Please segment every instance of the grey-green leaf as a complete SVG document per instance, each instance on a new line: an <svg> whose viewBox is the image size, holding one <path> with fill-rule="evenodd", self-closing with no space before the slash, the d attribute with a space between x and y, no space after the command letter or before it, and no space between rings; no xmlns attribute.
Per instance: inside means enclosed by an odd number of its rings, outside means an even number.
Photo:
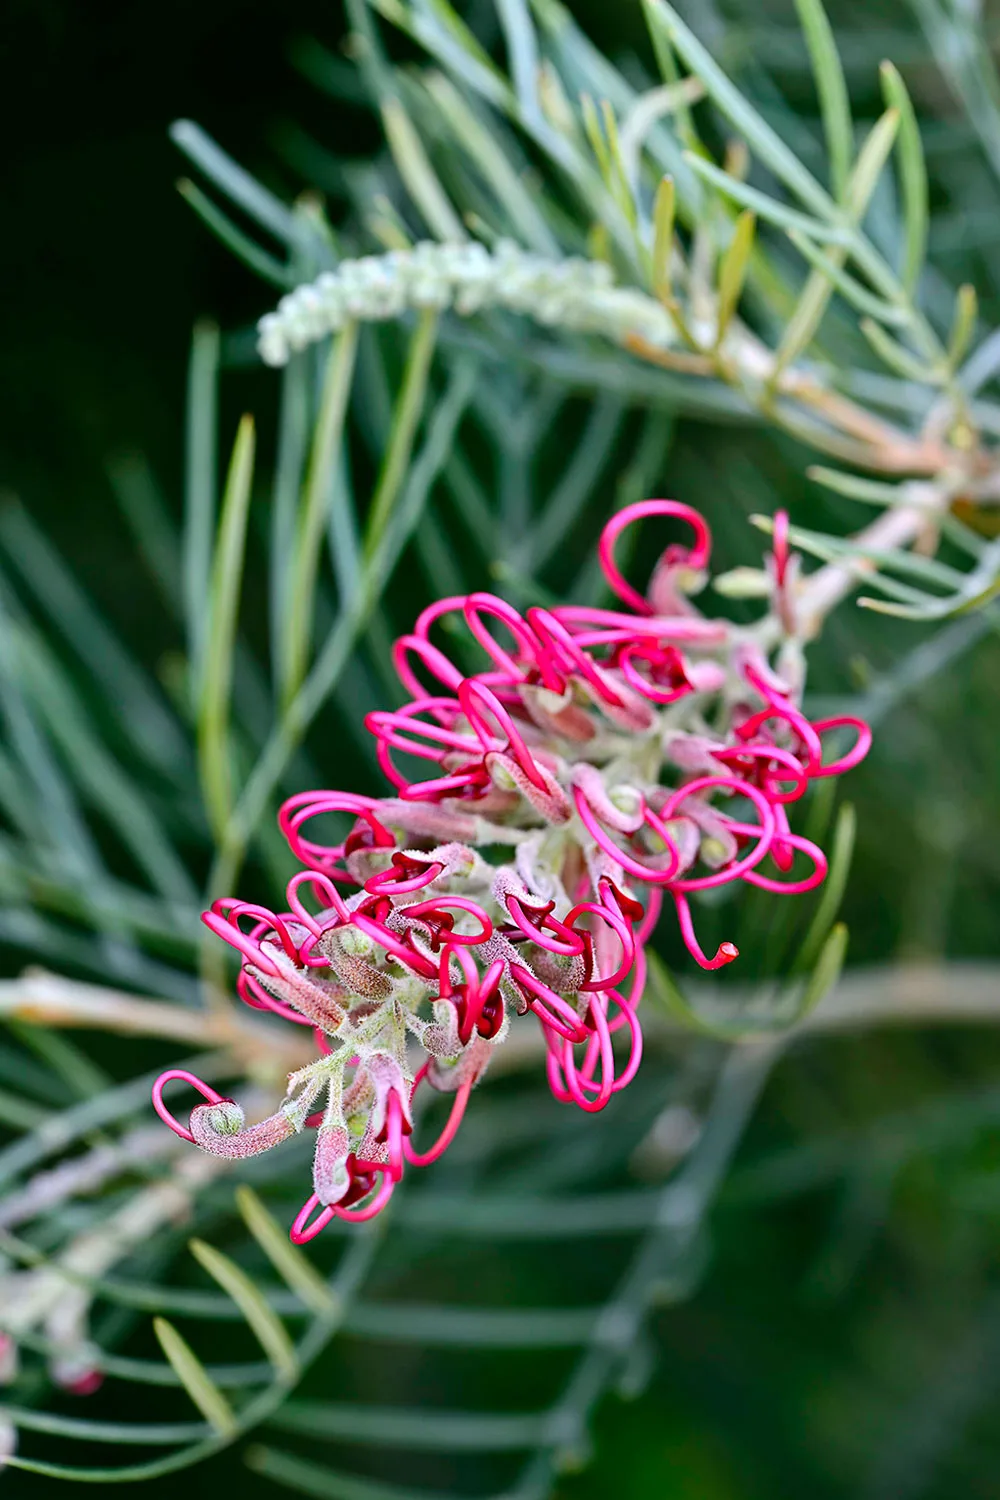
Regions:
<svg viewBox="0 0 1000 1500"><path fill-rule="evenodd" d="M235 1415L225 1396L207 1373L204 1366L176 1328L164 1318L157 1317L153 1319L154 1332L167 1359L177 1375L192 1401L219 1435L234 1437L239 1427Z"/></svg>
<svg viewBox="0 0 1000 1500"><path fill-rule="evenodd" d="M228 1257L200 1239L191 1239L190 1245L191 1252L202 1266L236 1303L278 1373L286 1377L292 1377L298 1369L293 1345L282 1323L267 1302L263 1294L244 1270Z"/></svg>

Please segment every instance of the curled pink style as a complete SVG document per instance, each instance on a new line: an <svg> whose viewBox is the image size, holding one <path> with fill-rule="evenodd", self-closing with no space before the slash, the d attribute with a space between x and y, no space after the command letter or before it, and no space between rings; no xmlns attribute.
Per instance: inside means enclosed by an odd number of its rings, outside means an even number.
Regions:
<svg viewBox="0 0 1000 1500"><path fill-rule="evenodd" d="M598 698L613 707L623 707L622 694L617 692L593 659L553 611L533 606L527 617L540 645L539 657L540 666L548 667L551 677L551 683L542 678L545 686L555 685L560 692L564 688L568 677L576 675L591 687Z"/></svg>
<svg viewBox="0 0 1000 1500"><path fill-rule="evenodd" d="M407 1162L416 1167L426 1166L439 1159L454 1139L465 1113L474 1080L470 1078L460 1085L454 1096L448 1120L434 1144L424 1152L417 1152L412 1145L412 1137L403 1139L402 1148ZM427 1075L430 1065L428 1061L419 1071L414 1081L412 1098Z"/></svg>
<svg viewBox="0 0 1000 1500"><path fill-rule="evenodd" d="M440 861L426 860L397 850L392 856L389 868L370 877L364 884L364 889L371 894L386 894L401 895L420 890L433 883L444 872L444 865Z"/></svg>
<svg viewBox="0 0 1000 1500"><path fill-rule="evenodd" d="M774 560L775 580L779 588L784 587L790 554L789 549L789 516L787 511L783 509L775 513L772 540L772 555Z"/></svg>
<svg viewBox="0 0 1000 1500"><path fill-rule="evenodd" d="M509 974L521 994L527 1009L532 1010L544 1027L573 1042L583 1042L589 1034L589 1028L573 1006L563 997L542 982L521 963L509 963Z"/></svg>
<svg viewBox="0 0 1000 1500"><path fill-rule="evenodd" d="M623 643L618 650L616 664L631 687L652 702L664 707L695 690L687 675L682 657L676 646L663 646L651 639L644 641ZM635 664L639 660L649 668L649 677L641 674Z"/></svg>
<svg viewBox="0 0 1000 1500"><path fill-rule="evenodd" d="M702 969L711 971L716 970L734 961L739 955L739 949L730 942L723 942L711 959L707 958L696 937L687 897L679 890L675 888L672 892L682 938L688 951Z"/></svg>
<svg viewBox="0 0 1000 1500"><path fill-rule="evenodd" d="M724 823L734 833L755 841L755 846L749 853L736 859L709 875L697 877L684 877L670 883L673 891L691 891L719 886L742 876L763 860L769 850L775 834L775 819L772 805L764 793L751 783L738 780L734 777L706 776L696 778L682 786L669 797L661 810L660 817L666 822L682 809L687 798L704 791L723 791L745 797L753 803L760 817L760 825L745 823L725 816Z"/></svg>
<svg viewBox="0 0 1000 1500"><path fill-rule="evenodd" d="M602 923L615 934L621 949L620 960L612 973L604 975L595 972L594 944L589 931L584 932L588 957L588 978L579 985L581 993L610 989L627 979L635 959L636 944L631 925L623 913L605 901L591 902L578 903L567 916L567 926L572 929L582 916L588 915Z"/></svg>
<svg viewBox="0 0 1000 1500"><path fill-rule="evenodd" d="M484 750L494 750L497 738L489 729L484 714L492 716L507 741L506 753L514 759L527 779L545 794L549 790L537 764L509 713L492 689L477 681L466 680L459 691L459 700L471 725L483 743Z"/></svg>
<svg viewBox="0 0 1000 1500"><path fill-rule="evenodd" d="M834 762L823 764L813 774L817 777L828 777L842 774L858 765L867 755L871 747L873 737L871 729L862 719L853 716L844 715L815 721L811 728L820 736L828 732L843 728L853 728L856 732L855 742L851 750Z"/></svg>
<svg viewBox="0 0 1000 1500"><path fill-rule="evenodd" d="M415 700L429 696L410 665L409 659L412 654L448 689L455 692L463 679L461 673L443 653L423 636L411 633L398 638L393 647L392 655L393 665L401 682Z"/></svg>
<svg viewBox="0 0 1000 1500"><path fill-rule="evenodd" d="M542 667L542 652L537 638L530 624L503 599L488 593L474 593L464 601L463 612L465 620L473 636L507 680L514 683L524 680L532 666ZM483 615L504 625L521 650L521 662L502 647L484 624Z"/></svg>
<svg viewBox="0 0 1000 1500"><path fill-rule="evenodd" d="M428 900L409 904L402 909L402 914L407 921L416 920L428 923L432 929L431 946L438 948L444 935L453 946L476 946L488 942L493 932L493 924L489 916L480 904L467 897L443 894ZM455 932L451 915L447 908L463 911L474 917L479 925L478 930L468 934Z"/></svg>
<svg viewBox="0 0 1000 1500"><path fill-rule="evenodd" d="M166 1083L175 1080L183 1081L195 1089L209 1104L217 1105L228 1101L209 1085L187 1070L179 1069L169 1069L159 1076L153 1085L152 1094L153 1107L160 1118L176 1135L192 1144L196 1138L190 1130L180 1125L165 1103L162 1096Z"/></svg>
<svg viewBox="0 0 1000 1500"><path fill-rule="evenodd" d="M750 743L737 746L715 748L713 758L734 769L753 774L747 764L756 762L757 785L772 803L788 803L798 800L808 789L809 775L796 756L790 751L775 745ZM781 786L790 784L790 789L780 790Z"/></svg>
<svg viewBox="0 0 1000 1500"><path fill-rule="evenodd" d="M571 920L561 921L553 916L554 902L550 901L542 905L533 905L512 892L504 896L504 903L514 928L523 936L550 953L562 956L575 957L585 952L585 940L582 935L574 931Z"/></svg>
<svg viewBox="0 0 1000 1500"><path fill-rule="evenodd" d="M576 785L572 790L577 812L588 831L602 850L628 874L639 880L654 884L667 884L674 878L680 867L680 856L662 818L647 804L642 805L643 824L650 828L664 846L663 856L658 854L656 858L668 857L670 863L663 868L643 862L618 846L593 811L582 789Z"/></svg>
<svg viewBox="0 0 1000 1500"><path fill-rule="evenodd" d="M628 584L618 569L614 559L614 545L620 533L630 525L644 517L659 516L678 518L688 523L696 534L693 548L676 547L667 550L672 554L668 560L700 572L708 566L711 550L711 539L708 527L699 513L688 506L671 500L654 499L635 503L622 509L605 526L598 545L600 563L609 585L618 597L640 614L649 615L655 612L653 605Z"/></svg>
<svg viewBox="0 0 1000 1500"><path fill-rule="evenodd" d="M408 937L401 937L390 929L377 916L358 911L353 914L353 926L385 951L388 956L420 977L433 978L436 972L435 965L414 947Z"/></svg>
<svg viewBox="0 0 1000 1500"><path fill-rule="evenodd" d="M300 1245L310 1243L335 1217L354 1223L367 1221L377 1216L387 1205L395 1186L393 1178L383 1169L378 1172L362 1172L349 1156L348 1161L351 1165L351 1186L344 1198L337 1204L323 1207L310 1224L310 1217L321 1204L315 1192L308 1198L293 1223L289 1236L293 1243ZM367 1198L368 1202L362 1207L353 1210L350 1205Z"/></svg>
<svg viewBox="0 0 1000 1500"><path fill-rule="evenodd" d="M755 870L748 871L741 877L746 881L768 891L783 894L803 894L813 889L825 880L828 868L826 856L816 844L802 836L789 832L782 835L782 844L791 850L799 850L812 862L813 868L808 876L796 881L782 881L761 874ZM785 869L792 867L790 859Z"/></svg>
<svg viewBox="0 0 1000 1500"><path fill-rule="evenodd" d="M218 936L235 948L256 967L277 978L282 972L275 958L268 954L262 945L262 939L271 932L277 937L286 956L292 963L299 964L299 950L284 920L266 908L228 898L221 898L214 902L210 910L202 914L202 921ZM255 925L249 934L238 925L243 917L251 917Z"/></svg>
<svg viewBox="0 0 1000 1500"><path fill-rule="evenodd" d="M286 888L286 895L291 911L300 923L307 928L314 939L320 938L333 926L350 923L351 914L333 881L321 871L303 870L292 877ZM321 914L311 914L303 903L298 891L305 885L309 887L319 898L322 903ZM322 956L310 955L308 947L299 946L299 960L309 966L320 966L326 961Z"/></svg>
<svg viewBox="0 0 1000 1500"><path fill-rule="evenodd" d="M395 839L379 822L374 810L378 805L377 799L337 792L313 791L298 794L286 800L279 811L279 827L286 839L293 854L304 864L322 869L337 878L337 867L352 843L370 842L373 847L395 847ZM342 845L330 846L316 843L305 838L301 831L304 824L326 813L351 813L360 822L367 824L367 833L356 838L350 834Z"/></svg>
<svg viewBox="0 0 1000 1500"><path fill-rule="evenodd" d="M481 976L471 953L460 947L448 947L443 951L438 976L438 994L440 999L450 1001L456 1007L458 1036L463 1046L467 1045L475 1033L488 1040L498 1035L504 1021L504 1004L498 988L504 969L503 959L495 959ZM457 963L463 978L456 983L452 977L452 962Z"/></svg>

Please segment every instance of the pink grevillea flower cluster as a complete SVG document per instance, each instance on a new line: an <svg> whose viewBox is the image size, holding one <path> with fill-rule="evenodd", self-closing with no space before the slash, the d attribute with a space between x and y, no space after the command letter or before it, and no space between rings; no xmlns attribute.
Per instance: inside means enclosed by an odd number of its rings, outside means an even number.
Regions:
<svg viewBox="0 0 1000 1500"><path fill-rule="evenodd" d="M838 774L860 761L871 742L868 728L855 718L808 721L797 702L794 596L797 561L787 553L787 518L779 516L768 566L773 609L751 629L701 617L688 597L704 584L710 551L709 529L698 513L673 501L649 500L617 512L600 537L599 560L620 608L559 605L520 612L489 592L446 598L427 608L393 650L396 670L411 699L400 709L371 713L366 721L395 794L382 799L332 791L300 792L280 810L280 826L302 868L289 882L284 913L229 898L215 901L204 922L242 955L238 990L244 1002L313 1029L320 1056L290 1077L284 1104L272 1117L247 1127L240 1107L185 1071L173 1070L157 1081L153 1103L173 1130L212 1153L237 1158L261 1152L308 1126L317 1128L312 1192L290 1231L294 1242L308 1241L332 1219L369 1220L387 1203L405 1168L435 1161L453 1139L473 1088L515 1016L533 1012L544 1036L549 1084L557 1099L597 1112L636 1075L643 1047L638 1011L646 974L644 947L668 898L684 942L701 968L717 969L739 956L732 942L706 957L695 934L690 896L737 881L788 895L821 884L828 868L822 850L790 828L787 811L813 780ZM626 581L615 560L615 543L626 526L653 515L682 521L694 537L661 553L645 597ZM414 1102L426 1088L453 1096L451 1112L438 1141L421 1151L414 1141ZM169 1079L183 1079L203 1094L186 1130L168 1112L161 1093ZM467 633L454 653L478 652L478 669L461 668L434 638L445 620ZM346 813L353 825L341 843L321 843L316 819ZM823 735L852 728L854 746L841 759L824 763ZM785 642L777 671L767 653Z"/></svg>

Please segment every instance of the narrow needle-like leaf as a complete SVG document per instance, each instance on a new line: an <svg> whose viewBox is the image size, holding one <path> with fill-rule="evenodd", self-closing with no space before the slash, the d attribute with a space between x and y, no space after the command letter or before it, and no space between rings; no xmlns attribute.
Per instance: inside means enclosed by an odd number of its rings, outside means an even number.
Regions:
<svg viewBox="0 0 1000 1500"><path fill-rule="evenodd" d="M231 1259L200 1239L191 1239L190 1245L191 1252L201 1265L236 1303L275 1369L281 1376L290 1377L297 1371L297 1361L292 1343L282 1323L251 1278Z"/></svg>
<svg viewBox="0 0 1000 1500"><path fill-rule="evenodd" d="M947 356L949 366L953 371L964 358L972 339L975 328L978 309L978 301L975 288L970 284L964 284L958 289L952 326L949 339Z"/></svg>
<svg viewBox="0 0 1000 1500"><path fill-rule="evenodd" d="M218 326L204 321L194 326L187 383L185 491L183 543L183 586L192 704L197 704L203 672L205 643L208 627L207 609L215 518L217 475L216 431L220 341Z"/></svg>
<svg viewBox="0 0 1000 1500"><path fill-rule="evenodd" d="M796 1014L796 1020L802 1021L815 1009L836 984L842 969L848 945L848 930L845 923L837 923L831 930L824 943L812 973L807 983Z"/></svg>
<svg viewBox="0 0 1000 1500"><path fill-rule="evenodd" d="M252 271L266 281L284 290L292 284L292 275L284 264L262 248L239 228L195 183L185 178L178 181L176 189L212 233L240 260Z"/></svg>
<svg viewBox="0 0 1000 1500"><path fill-rule="evenodd" d="M802 256L833 285L840 294L860 312L878 321L891 325L901 325L908 321L909 313L906 307L890 303L878 297L811 242L808 237L796 230L789 230L788 237Z"/></svg>
<svg viewBox="0 0 1000 1500"><path fill-rule="evenodd" d="M285 601L285 658L281 665L282 700L285 704L295 696L307 670L312 630L318 561L325 532L337 457L352 380L357 343L357 324L349 321L331 345L298 526L289 585Z"/></svg>
<svg viewBox="0 0 1000 1500"><path fill-rule="evenodd" d="M760 218L786 229L799 229L816 241L845 245L849 245L852 238L851 231L841 223L818 219L788 206L767 194L733 177L722 169L695 152L687 151L684 158L695 173L732 200L753 210Z"/></svg>
<svg viewBox="0 0 1000 1500"><path fill-rule="evenodd" d="M799 300L786 328L777 351L771 379L773 385L781 373L809 345L821 322L836 285L823 267L818 267L808 277ZM843 190L844 205L853 226L860 225L893 143L898 122L895 110L889 110L873 126L860 152L854 169ZM836 247L831 250L829 258L834 269L839 270L846 257L846 250Z"/></svg>
<svg viewBox="0 0 1000 1500"><path fill-rule="evenodd" d="M853 805L846 803L840 809L835 826L827 879L823 885L819 903L809 929L793 964L793 971L807 970L815 963L839 909L846 885L854 849L856 833L856 815Z"/></svg>
<svg viewBox="0 0 1000 1500"><path fill-rule="evenodd" d="M652 283L654 293L662 302L671 298L671 261L673 246L676 200L675 184L671 177L665 175L658 186L654 202L653 215Z"/></svg>
<svg viewBox="0 0 1000 1500"><path fill-rule="evenodd" d="M393 416L392 431L370 512L365 534L364 549L368 559L374 554L388 523L405 476L417 427L424 404L438 325L438 314L428 308L421 315L410 345L405 373Z"/></svg>
<svg viewBox="0 0 1000 1500"><path fill-rule="evenodd" d="M217 1433L227 1436L234 1436L238 1429L236 1417L226 1398L208 1374L204 1366L176 1328L164 1318L157 1317L153 1319L154 1332L167 1359L193 1402Z"/></svg>
<svg viewBox="0 0 1000 1500"><path fill-rule="evenodd" d="M747 143L753 153L768 168L813 212L823 218L830 218L835 212L835 202L790 148L745 98L667 0L647 0L647 18L651 28L662 29L666 39L681 57L694 75L701 79L717 106Z"/></svg>
<svg viewBox="0 0 1000 1500"><path fill-rule="evenodd" d="M391 97L383 100L382 113L387 141L405 186L428 226L437 238L447 241L465 241L467 235L431 164L418 133L400 101Z"/></svg>
<svg viewBox="0 0 1000 1500"><path fill-rule="evenodd" d="M820 106L829 159L831 188L835 197L841 200L848 178L853 145L853 131L848 94L842 66L830 24L821 0L795 0L798 14L808 48Z"/></svg>
<svg viewBox="0 0 1000 1500"><path fill-rule="evenodd" d="M737 306L741 295L755 235L756 220L752 212L745 210L739 216L735 225L731 241L720 262L719 275L716 345L720 345Z"/></svg>
<svg viewBox="0 0 1000 1500"><path fill-rule="evenodd" d="M936 385L941 383L943 370L920 360L888 335L882 327L871 319L865 317L859 325L863 334L886 365L904 379L914 381L924 385Z"/></svg>
<svg viewBox="0 0 1000 1500"><path fill-rule="evenodd" d="M202 788L209 819L217 836L223 835L232 801L229 756L229 726L235 638L254 462L255 438L253 419L245 415L240 423L228 473L210 587L209 614L210 627L206 643L204 674L198 712L198 749Z"/></svg>
<svg viewBox="0 0 1000 1500"><path fill-rule="evenodd" d="M880 68L883 94L886 104L896 110L899 117L897 148L905 232L905 245L901 278L907 293L913 293L924 261L928 228L928 183L923 148L918 124L911 99L899 72L891 62L885 60Z"/></svg>
<svg viewBox="0 0 1000 1500"><path fill-rule="evenodd" d="M335 1305L335 1299L322 1277L316 1272L308 1258L294 1245L255 1192L248 1185L242 1185L236 1189L236 1199L239 1210L250 1232L289 1288L297 1294L302 1302L317 1312L329 1312Z"/></svg>

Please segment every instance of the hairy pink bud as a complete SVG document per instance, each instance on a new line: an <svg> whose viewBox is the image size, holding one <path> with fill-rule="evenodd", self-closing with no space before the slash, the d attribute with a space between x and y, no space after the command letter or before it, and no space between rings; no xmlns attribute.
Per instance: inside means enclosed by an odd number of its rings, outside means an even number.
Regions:
<svg viewBox="0 0 1000 1500"><path fill-rule="evenodd" d="M217 1104L197 1106L191 1113L190 1128L196 1143L204 1150L211 1154L232 1159L240 1159L260 1154L287 1139L294 1133L294 1128L286 1113L279 1112L249 1127L244 1126L244 1110L233 1100L224 1100Z"/></svg>

